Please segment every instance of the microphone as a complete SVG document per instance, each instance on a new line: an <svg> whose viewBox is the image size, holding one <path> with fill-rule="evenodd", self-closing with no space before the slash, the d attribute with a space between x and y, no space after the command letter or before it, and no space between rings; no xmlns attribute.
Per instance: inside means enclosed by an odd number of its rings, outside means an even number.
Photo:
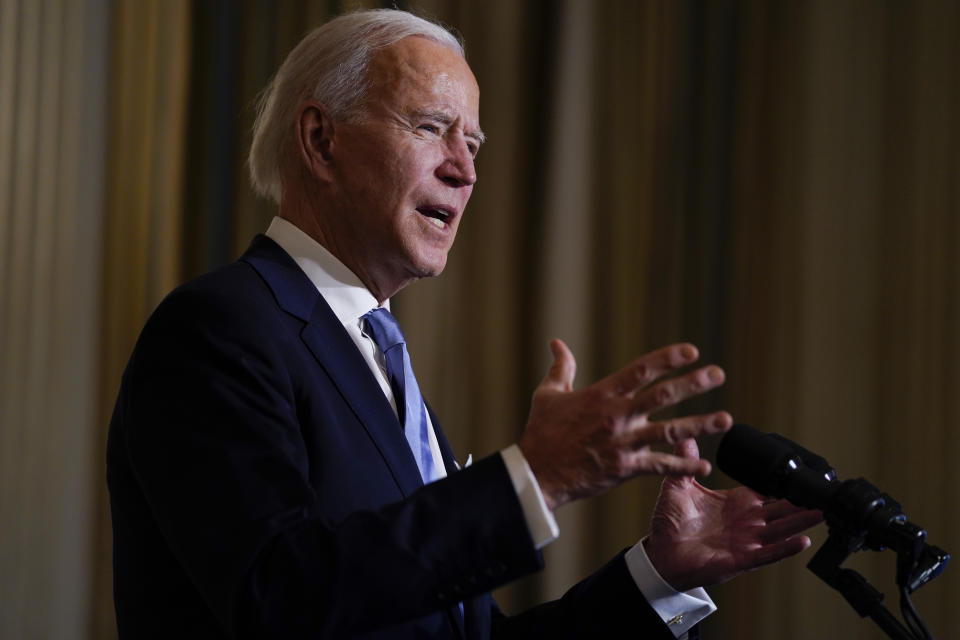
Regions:
<svg viewBox="0 0 960 640"><path fill-rule="evenodd" d="M761 432L744 424L736 424L723 436L717 451L717 466L728 475L742 484L764 495L787 499L799 506L822 509L822 504L830 499L828 490L837 477L836 472L825 459L807 450L779 434Z"/></svg>
<svg viewBox="0 0 960 640"><path fill-rule="evenodd" d="M877 551L888 547L915 558L927 558L919 576L911 576L911 592L937 575L949 560L949 554L938 548L925 545L926 531L907 521L899 503L863 478L841 481L827 460L778 434L762 432L743 424L735 424L722 438L717 451L717 465L727 475L763 495L785 499L798 506L821 510L830 529L842 532L851 538L861 540L861 545Z"/></svg>

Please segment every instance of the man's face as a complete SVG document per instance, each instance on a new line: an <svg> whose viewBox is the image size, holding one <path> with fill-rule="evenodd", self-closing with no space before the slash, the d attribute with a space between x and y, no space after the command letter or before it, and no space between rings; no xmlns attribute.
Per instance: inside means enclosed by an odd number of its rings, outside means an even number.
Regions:
<svg viewBox="0 0 960 640"><path fill-rule="evenodd" d="M337 217L329 222L334 231L331 250L369 286L378 298L387 298L412 280L441 273L476 179L474 159L483 137L479 127L479 88L466 62L449 48L422 37L409 37L375 55L367 72L370 85L358 122L336 123L332 152L334 209L325 213Z"/></svg>

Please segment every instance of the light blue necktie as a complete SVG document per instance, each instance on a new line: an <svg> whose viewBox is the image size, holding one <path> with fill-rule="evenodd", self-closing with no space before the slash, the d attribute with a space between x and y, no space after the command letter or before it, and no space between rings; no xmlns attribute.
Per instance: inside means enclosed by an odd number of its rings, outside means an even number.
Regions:
<svg viewBox="0 0 960 640"><path fill-rule="evenodd" d="M387 374L390 382L405 435L421 474L424 485L438 479L430 446L428 427L424 403L413 372L403 333L393 315L386 308L376 308L363 316L366 332L376 343L385 356Z"/></svg>
<svg viewBox="0 0 960 640"><path fill-rule="evenodd" d="M385 356L387 374L392 388L406 438L415 458L425 485L438 479L429 441L428 427L424 402L413 372L403 333L393 315L385 308L375 308L362 317L365 322L365 331L376 343ZM464 616L464 607L462 602L457 604L462 621Z"/></svg>

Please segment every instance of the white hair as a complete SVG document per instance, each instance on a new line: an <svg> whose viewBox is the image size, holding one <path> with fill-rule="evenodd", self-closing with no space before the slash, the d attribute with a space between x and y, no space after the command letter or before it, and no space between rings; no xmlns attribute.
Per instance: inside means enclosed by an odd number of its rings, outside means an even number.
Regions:
<svg viewBox="0 0 960 640"><path fill-rule="evenodd" d="M316 100L324 105L333 119L349 119L358 116L358 106L368 90L367 68L374 53L410 36L421 36L440 43L464 57L463 43L444 27L404 11L392 9L375 9L344 14L311 31L289 54L259 98L252 142L248 160L252 184L256 192L272 199L279 204L282 192L281 167L296 135L296 117L298 109L307 100Z"/></svg>

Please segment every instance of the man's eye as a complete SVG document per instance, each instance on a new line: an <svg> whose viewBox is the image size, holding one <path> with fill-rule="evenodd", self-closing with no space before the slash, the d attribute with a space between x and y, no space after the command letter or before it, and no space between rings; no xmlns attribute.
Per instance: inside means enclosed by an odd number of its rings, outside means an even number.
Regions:
<svg viewBox="0 0 960 640"><path fill-rule="evenodd" d="M422 124L417 128L423 131L433 134L437 134L441 131L436 125L428 124Z"/></svg>
<svg viewBox="0 0 960 640"><path fill-rule="evenodd" d="M478 149L478 145L472 143L468 143L467 146L468 150L471 155L475 157L477 155Z"/></svg>

